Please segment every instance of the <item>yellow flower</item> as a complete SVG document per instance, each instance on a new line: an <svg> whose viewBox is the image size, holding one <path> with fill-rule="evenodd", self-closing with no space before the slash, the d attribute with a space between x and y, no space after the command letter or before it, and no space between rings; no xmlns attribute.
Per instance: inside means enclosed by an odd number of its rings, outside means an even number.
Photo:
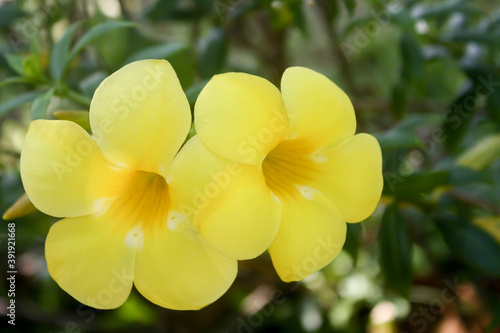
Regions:
<svg viewBox="0 0 500 333"><path fill-rule="evenodd" d="M368 217L374 210L379 200L383 186L381 149L375 138L366 134L355 135L356 120L352 104L344 92L323 75L302 67L291 67L283 74L280 91L265 79L242 73L229 73L215 76L202 91L195 105L195 121L198 135L189 141L177 162L190 163L199 156L203 157L208 175L201 172L191 175L191 187L198 188L197 195L184 200L191 200L196 209L194 224L209 243L227 256L238 259L249 259L259 255L268 249L277 272L284 281L300 280L328 264L337 256L345 240L346 222L358 222Z"/></svg>
<svg viewBox="0 0 500 333"><path fill-rule="evenodd" d="M229 288L236 275L237 263L219 253L202 239L190 219L179 211L182 195L176 194L192 190L180 181L170 185L170 180L186 178L185 174L198 165L173 170L170 166L190 129L191 117L189 106L173 68L167 61L147 60L127 65L104 80L95 93L90 108L90 121L94 137L72 122L40 120L33 122L29 127L21 157L21 176L28 196L38 209L53 216L65 218L52 226L47 237L45 249L49 273L62 289L87 306L103 309L116 308L126 301L133 284L144 297L161 306L173 309L198 309L216 300Z"/></svg>

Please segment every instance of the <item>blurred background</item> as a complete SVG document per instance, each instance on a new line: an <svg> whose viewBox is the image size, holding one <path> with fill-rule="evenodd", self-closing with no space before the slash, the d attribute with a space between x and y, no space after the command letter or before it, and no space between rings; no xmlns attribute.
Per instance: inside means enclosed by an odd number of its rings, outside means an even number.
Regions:
<svg viewBox="0 0 500 333"><path fill-rule="evenodd" d="M255 260L239 262L239 275L233 286L219 301L199 311L173 311L153 305L134 290L128 301L116 310L100 311L82 305L60 289L47 272L44 256L44 240L55 219L37 212L14 220L16 231L16 326L7 325L7 222L3 220L0 229L0 290L1 332L139 332L371 332L375 333L472 332L500 332L500 125L500 3L495 0L392 1L380 0L215 0L176 0L164 1L104 0L0 1L0 212L4 212L24 193L19 174L19 156L29 121L40 118L73 120L88 129L88 107L95 88L108 75L131 61L148 58L170 60L192 105L210 76L231 70L261 75L278 85L283 71L291 65L307 66L328 76L348 93L356 109L358 131L376 135L384 152L384 196L372 217L359 224L350 224L344 249L333 263L299 283L281 283L266 253ZM6 214L8 219L31 211L29 203L20 210Z"/></svg>

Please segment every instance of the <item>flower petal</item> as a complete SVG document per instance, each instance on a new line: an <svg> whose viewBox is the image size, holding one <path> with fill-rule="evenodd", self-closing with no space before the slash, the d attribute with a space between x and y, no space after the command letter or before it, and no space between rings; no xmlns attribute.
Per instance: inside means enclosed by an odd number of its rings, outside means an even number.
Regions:
<svg viewBox="0 0 500 333"><path fill-rule="evenodd" d="M380 147L377 140L373 136L366 134L358 134L339 145L317 152L325 157L325 163L319 164L321 168L321 175L314 186L319 190L338 207L347 222L359 222L370 216L375 209L380 199L383 187L382 164L382 156Z"/></svg>
<svg viewBox="0 0 500 333"><path fill-rule="evenodd" d="M31 123L26 136L21 156L21 176L25 190L33 204L42 212L59 217L72 217L90 214L99 210L103 199L110 196L112 189L107 185L114 179L117 173L111 169L110 164L106 161L93 138L79 126L72 122L53 120L38 120Z"/></svg>
<svg viewBox="0 0 500 333"><path fill-rule="evenodd" d="M49 273L59 286L80 302L88 306L100 309L113 309L123 304L128 297L132 286L134 261L136 246L126 241L126 233L124 228L114 228L115 224L107 220L107 214L100 217L90 216L64 219L54 224L48 234L45 247L45 252Z"/></svg>
<svg viewBox="0 0 500 333"><path fill-rule="evenodd" d="M283 217L279 231L269 250L275 269L282 280L286 282L301 280L330 263L339 253L345 241L346 233L346 223L342 220L338 211L330 201L318 193L314 193L313 197L303 198L292 196L283 201Z"/></svg>
<svg viewBox="0 0 500 333"><path fill-rule="evenodd" d="M197 132L202 142L211 150L222 157L238 162L256 165L260 164L268 152L274 148L284 137L287 126L286 116L283 101L278 89L268 81L253 75L241 73L227 73L214 76L200 93L195 106L195 120Z"/></svg>
<svg viewBox="0 0 500 333"><path fill-rule="evenodd" d="M290 124L289 139L303 140L315 149L319 148L325 145L339 143L355 134L356 122L353 106L345 93L325 76L314 71L303 67L290 67L284 72L281 83L281 89Z"/></svg>
<svg viewBox="0 0 500 333"><path fill-rule="evenodd" d="M179 207L180 212L187 215L192 221L198 208L206 204L208 200L204 187L213 181L216 174L223 169L231 176L237 173L239 167L239 163L231 162L225 159L219 157L207 149L201 142L198 136L194 135L182 148L171 164L167 178L168 179L170 195L172 201L172 205ZM219 181L226 181L224 178Z"/></svg>
<svg viewBox="0 0 500 333"><path fill-rule="evenodd" d="M279 200L267 187L261 170L253 166L242 164L235 175L231 177L224 169L214 176L214 181L208 184L204 189L208 203L198 211L194 221L202 236L217 249L229 257L241 260L255 258L264 252L271 244L278 230L281 217L281 208ZM226 183L219 182L218 179L227 179Z"/></svg>
<svg viewBox="0 0 500 333"><path fill-rule="evenodd" d="M237 261L224 256L206 243L195 229L184 226L185 221L169 219L168 226L154 233L144 233L143 247L137 250L135 275L134 282L136 287L142 295L152 302L163 307L178 310L193 310L201 308L215 301L226 292L236 277L237 269ZM180 215L173 213L176 218Z"/></svg>
<svg viewBox="0 0 500 333"><path fill-rule="evenodd" d="M191 116L188 102L173 68L166 60L145 60L135 62L125 66L104 80L96 90L90 108L90 119L92 130L100 147L107 159L119 166L163 174L185 139L190 129Z"/></svg>
<svg viewBox="0 0 500 333"><path fill-rule="evenodd" d="M256 257L265 251L273 240L278 229L281 215L280 205L267 186L261 169L255 166L226 161L218 157L208 150L196 135L187 143L176 157L170 170L169 184L172 201L177 200L179 211L188 216L194 216L194 224L208 243L230 258L241 259L248 259Z"/></svg>

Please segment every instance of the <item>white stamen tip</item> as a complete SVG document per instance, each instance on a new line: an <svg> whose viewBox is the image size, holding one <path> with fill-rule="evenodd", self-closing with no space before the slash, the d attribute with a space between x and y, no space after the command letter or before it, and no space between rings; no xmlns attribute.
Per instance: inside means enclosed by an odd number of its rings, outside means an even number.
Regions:
<svg viewBox="0 0 500 333"><path fill-rule="evenodd" d="M321 154L317 152L316 152L311 155L311 159L316 163L324 163L328 162L328 157L325 155Z"/></svg>
<svg viewBox="0 0 500 333"><path fill-rule="evenodd" d="M124 245L128 246L129 247L136 247L141 250L143 243L143 231L141 225L138 225L128 232L124 240Z"/></svg>
<svg viewBox="0 0 500 333"><path fill-rule="evenodd" d="M178 212L172 211L171 213L170 211L169 217L167 221L167 227L172 231L176 229L179 223L184 223L186 218L184 214Z"/></svg>
<svg viewBox="0 0 500 333"><path fill-rule="evenodd" d="M103 198L102 198L94 200L93 205L93 207L96 213L93 215L96 217L102 216L108 210L110 206L112 201L111 198L107 197Z"/></svg>
<svg viewBox="0 0 500 333"><path fill-rule="evenodd" d="M311 187L303 185L295 185L295 186L301 194L302 196L308 200L313 200L316 193L320 193L321 192Z"/></svg>
<svg viewBox="0 0 500 333"><path fill-rule="evenodd" d="M122 162L117 163L116 166L123 168L127 168L128 169L129 167L126 163L122 161Z"/></svg>
<svg viewBox="0 0 500 333"><path fill-rule="evenodd" d="M172 231L176 229L178 224L178 222L176 220L172 219L168 219L167 223L167 227Z"/></svg>

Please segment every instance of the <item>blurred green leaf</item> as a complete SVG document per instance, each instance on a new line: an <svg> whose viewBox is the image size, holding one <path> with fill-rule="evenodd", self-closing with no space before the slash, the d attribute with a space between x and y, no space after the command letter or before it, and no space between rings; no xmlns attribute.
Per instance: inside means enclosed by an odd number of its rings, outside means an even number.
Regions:
<svg viewBox="0 0 500 333"><path fill-rule="evenodd" d="M339 1L323 0L318 0L314 3L319 6L320 6L321 10L327 17L330 23L331 22L335 21L335 20L339 14Z"/></svg>
<svg viewBox="0 0 500 333"><path fill-rule="evenodd" d="M446 213L442 213L435 217L436 226L442 235L452 254L470 266L485 272L488 272L496 276L500 276L500 244L488 233L468 220L463 218Z"/></svg>
<svg viewBox="0 0 500 333"><path fill-rule="evenodd" d="M402 82L400 82L394 86L392 90L391 97L391 109L393 113L397 119L401 119L404 115L405 111L407 96L407 91L408 87Z"/></svg>
<svg viewBox="0 0 500 333"><path fill-rule="evenodd" d="M44 119L46 115L46 111L49 104L54 93L55 89L56 88L51 88L36 98L33 102L30 109L30 113L33 120L40 119Z"/></svg>
<svg viewBox="0 0 500 333"><path fill-rule="evenodd" d="M209 80L207 79L192 86L188 89L185 91L188 100L192 108L194 107L196 100L198 96Z"/></svg>
<svg viewBox="0 0 500 333"><path fill-rule="evenodd" d="M50 73L53 80L58 81L62 78L63 75L68 62L67 60L70 44L76 29L80 26L82 22L76 22L67 28L66 32L60 40L56 43L52 49L50 60Z"/></svg>
<svg viewBox="0 0 500 333"><path fill-rule="evenodd" d="M24 58L19 55L15 54L5 54L5 58L9 66L18 74L24 77L26 75L25 74L23 66L23 62Z"/></svg>
<svg viewBox="0 0 500 333"><path fill-rule="evenodd" d="M343 2L347 10L348 10L349 16L352 16L355 10L356 6L356 0L343 0Z"/></svg>
<svg viewBox="0 0 500 333"><path fill-rule="evenodd" d="M291 26L295 26L304 31L306 27L303 13L302 2L301 0L277 1L260 0L264 4L271 18L272 28L275 30L281 30ZM323 3L316 3L322 7ZM326 5L330 5L329 3Z"/></svg>
<svg viewBox="0 0 500 333"><path fill-rule="evenodd" d="M76 91L70 89L70 90L65 91L65 97L69 98L69 99L78 103L88 108L90 107L91 99L91 98Z"/></svg>
<svg viewBox="0 0 500 333"><path fill-rule="evenodd" d="M452 1L447 1L439 3L434 3L432 2L419 4L414 7L412 12L414 17L420 19L427 19L431 18L447 16L452 15L457 13L474 14L482 14L482 11L472 5L468 1L458 0L454 0Z"/></svg>
<svg viewBox="0 0 500 333"><path fill-rule="evenodd" d="M415 39L412 35L406 33L401 36L400 43L400 47L403 63L402 71L403 85L405 82L409 82L413 79L419 79L422 77L424 65L424 59L422 49L419 43Z"/></svg>
<svg viewBox="0 0 500 333"><path fill-rule="evenodd" d="M385 182L383 192L388 195L392 195L398 198L405 199L416 199L425 194L429 193L438 186L446 184L449 175L449 171L419 171L406 176L401 176L393 181L384 178Z"/></svg>
<svg viewBox="0 0 500 333"><path fill-rule="evenodd" d="M377 136L377 139L380 145L383 152L388 152L396 149L405 148L411 148L417 146L418 140L413 133L406 131L401 131L396 129L388 132L380 136Z"/></svg>
<svg viewBox="0 0 500 333"><path fill-rule="evenodd" d="M125 60L124 65L134 61L146 59L164 59L169 61L174 68L183 88L185 89L193 84L195 76L195 67L191 49L187 44L178 42L171 42L146 48L135 53L130 56Z"/></svg>
<svg viewBox="0 0 500 333"><path fill-rule="evenodd" d="M491 178L483 173L473 169L466 167L457 166L453 166L449 171L449 176L447 180L447 184L455 186L459 186L474 183L488 183L492 182Z"/></svg>
<svg viewBox="0 0 500 333"><path fill-rule="evenodd" d="M178 52L180 52L190 47L185 44L178 42L171 42L173 43L168 43L154 46L141 50L133 54L127 58L123 64L124 65L135 61L147 59L165 59L170 56Z"/></svg>
<svg viewBox="0 0 500 333"><path fill-rule="evenodd" d="M31 54L35 55L38 59L40 53L39 50L39 45L37 36L35 37L30 39L29 46L30 46L30 50Z"/></svg>
<svg viewBox="0 0 500 333"><path fill-rule="evenodd" d="M6 2L1 3L0 8L0 28L4 28L10 25L16 20L25 16L26 16L26 13L20 8L18 6L15 2L8 1Z"/></svg>
<svg viewBox="0 0 500 333"><path fill-rule="evenodd" d="M498 44L498 40L500 39L500 33L489 33L470 31L456 31L454 32L446 33L441 37L442 41L447 43L454 42L460 42L465 43L469 42L489 44L494 45Z"/></svg>
<svg viewBox="0 0 500 333"><path fill-rule="evenodd" d="M411 241L409 237L405 222L396 204L393 204L387 207L382 219L378 242L380 249L380 261L382 270L386 280L386 284L400 295L404 297L408 298L412 279L412 248Z"/></svg>
<svg viewBox="0 0 500 333"><path fill-rule="evenodd" d="M108 74L102 71L96 71L91 74L80 81L79 86L80 90L84 93L84 95L90 98L92 98L95 91L102 81L107 77L108 77Z"/></svg>
<svg viewBox="0 0 500 333"><path fill-rule="evenodd" d="M25 75L25 77L34 82L41 82L44 80L43 75L41 69L39 60L37 56L33 54L31 54L23 60L23 68Z"/></svg>
<svg viewBox="0 0 500 333"><path fill-rule="evenodd" d="M91 128L90 124L89 113L88 111L66 110L59 110L54 112L54 117L61 120L66 120L71 121L79 125L88 132L91 132Z"/></svg>
<svg viewBox="0 0 500 333"><path fill-rule="evenodd" d="M472 119L472 115L476 108L477 104L477 99L475 86L469 80L460 93L451 104L443 117L442 127L447 138L444 144L449 150L456 150L460 142L463 137L468 126Z"/></svg>
<svg viewBox="0 0 500 333"><path fill-rule="evenodd" d="M357 260L361 244L362 230L360 223L347 223L347 229L346 240L344 245L344 249L352 256L354 262L358 261Z"/></svg>
<svg viewBox="0 0 500 333"><path fill-rule="evenodd" d="M7 101L0 104L0 116L2 116L7 113L13 110L30 102L44 92L42 91L37 90L35 91L31 91L20 94L13 98Z"/></svg>
<svg viewBox="0 0 500 333"><path fill-rule="evenodd" d="M226 61L228 50L228 40L225 31L221 28L213 28L209 33L207 38L205 41L205 45L200 54L198 66L198 71L203 78L209 78L212 76L221 72Z"/></svg>
<svg viewBox="0 0 500 333"><path fill-rule="evenodd" d="M471 147L463 152L458 156L456 161L458 165L466 167L477 170L482 170L488 167L500 158L500 134L494 134L486 137L482 138Z"/></svg>
<svg viewBox="0 0 500 333"><path fill-rule="evenodd" d="M31 83L30 80L24 77L17 76L15 77L10 77L0 81L0 88L14 83Z"/></svg>
<svg viewBox="0 0 500 333"><path fill-rule="evenodd" d="M117 29L129 28L138 26L138 24L133 22L121 21L107 21L97 25L93 27L82 36L74 46L71 51L66 61L65 68L71 63L76 56L83 48L96 39L101 36L110 31Z"/></svg>

